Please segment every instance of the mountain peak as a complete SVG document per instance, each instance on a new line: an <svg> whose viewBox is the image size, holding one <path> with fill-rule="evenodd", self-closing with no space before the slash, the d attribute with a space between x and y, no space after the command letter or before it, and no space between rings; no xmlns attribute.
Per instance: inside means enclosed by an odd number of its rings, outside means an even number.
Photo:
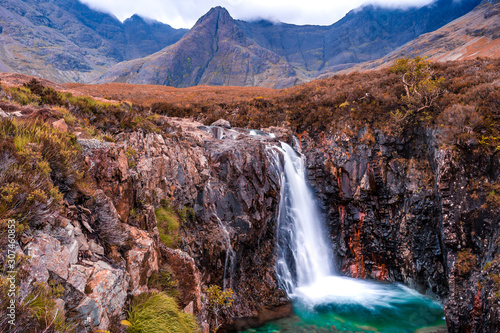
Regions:
<svg viewBox="0 0 500 333"><path fill-rule="evenodd" d="M192 38L197 39L203 36L202 38L228 38L236 40L243 44L247 44L248 42L238 26L236 22L225 8L218 6L209 10L205 15L200 18L186 36L188 38Z"/></svg>
<svg viewBox="0 0 500 333"><path fill-rule="evenodd" d="M132 16L124 20L124 23L129 22L143 22L145 21L143 17L142 17L137 14L133 14Z"/></svg>
<svg viewBox="0 0 500 333"><path fill-rule="evenodd" d="M217 6L212 8L203 16L196 22L195 26L207 21L213 21L217 22L220 21L226 23L233 21L234 21L229 12L225 8L220 6Z"/></svg>
<svg viewBox="0 0 500 333"><path fill-rule="evenodd" d="M215 13L219 14L230 15L226 8L225 8L221 6L215 6L217 7L212 7L207 13L207 15Z"/></svg>

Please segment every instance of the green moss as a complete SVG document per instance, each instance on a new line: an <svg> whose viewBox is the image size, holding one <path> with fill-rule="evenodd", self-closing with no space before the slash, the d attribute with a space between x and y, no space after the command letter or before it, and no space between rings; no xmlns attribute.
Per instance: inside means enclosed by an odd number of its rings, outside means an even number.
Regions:
<svg viewBox="0 0 500 333"><path fill-rule="evenodd" d="M164 205L159 208L155 210L155 212L159 234L160 239L163 244L168 247L176 247L178 243L180 238L178 234L178 230L180 225L178 216L172 208L166 205Z"/></svg>
<svg viewBox="0 0 500 333"><path fill-rule="evenodd" d="M193 208L189 207L184 207L179 211L177 213L180 219L181 224L185 224L190 222L194 222L195 218L195 213Z"/></svg>
<svg viewBox="0 0 500 333"><path fill-rule="evenodd" d="M135 298L132 303L131 309L128 313L128 320L131 326L127 330L128 333L184 333L198 332L199 328L193 315L182 312L178 307L174 299L162 293L154 294L142 294Z"/></svg>
<svg viewBox="0 0 500 333"><path fill-rule="evenodd" d="M484 265L483 270L488 271L491 266L492 262L490 261L488 262Z"/></svg>
<svg viewBox="0 0 500 333"><path fill-rule="evenodd" d="M132 218L137 219L139 216L139 214L138 214L136 209L135 208L131 208L133 209L130 209L129 214Z"/></svg>

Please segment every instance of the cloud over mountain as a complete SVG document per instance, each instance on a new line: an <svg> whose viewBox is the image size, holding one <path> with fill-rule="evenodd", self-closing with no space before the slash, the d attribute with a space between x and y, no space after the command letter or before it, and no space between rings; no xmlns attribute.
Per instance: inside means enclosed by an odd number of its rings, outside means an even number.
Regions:
<svg viewBox="0 0 500 333"><path fill-rule="evenodd" d="M354 0L350 1L336 0L312 0L308 1L298 0L187 0L180 1L172 0L144 0L140 1L128 0L80 0L96 9L112 13L122 20L136 13L159 20L177 28L189 28L193 26L197 19L213 7L220 6L226 7L235 19L251 20L262 18L297 24L329 25L340 19L349 11L365 4L374 4L394 8L407 8L411 6L422 6L430 3L434 0Z"/></svg>

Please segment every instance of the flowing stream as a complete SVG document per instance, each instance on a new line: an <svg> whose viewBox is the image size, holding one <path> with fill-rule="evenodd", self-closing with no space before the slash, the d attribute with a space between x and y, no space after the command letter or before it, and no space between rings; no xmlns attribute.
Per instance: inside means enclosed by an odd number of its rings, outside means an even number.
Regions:
<svg viewBox="0 0 500 333"><path fill-rule="evenodd" d="M302 158L289 145L282 143L284 158L283 180L278 227L278 255L276 271L281 287L285 290L292 301L295 313L293 317L275 321L257 329L248 330L248 332L347 332L437 332L444 327L443 312L441 304L401 284L392 284L342 277L335 271L331 244L327 236L327 231L311 190L306 181L306 172Z"/></svg>

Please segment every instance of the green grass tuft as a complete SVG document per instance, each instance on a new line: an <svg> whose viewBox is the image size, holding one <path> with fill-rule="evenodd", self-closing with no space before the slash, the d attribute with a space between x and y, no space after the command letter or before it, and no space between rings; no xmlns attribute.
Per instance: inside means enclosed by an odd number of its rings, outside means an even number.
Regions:
<svg viewBox="0 0 500 333"><path fill-rule="evenodd" d="M179 296L178 283L171 269L168 265L164 265L159 271L155 271L151 276L148 281L148 287L156 289L166 293L170 297L176 298Z"/></svg>
<svg viewBox="0 0 500 333"><path fill-rule="evenodd" d="M162 293L154 294L142 294L135 298L132 304L131 309L128 314L128 320L131 325L127 330L128 333L185 333L198 332L199 328L193 315L182 312L178 307L174 299Z"/></svg>

